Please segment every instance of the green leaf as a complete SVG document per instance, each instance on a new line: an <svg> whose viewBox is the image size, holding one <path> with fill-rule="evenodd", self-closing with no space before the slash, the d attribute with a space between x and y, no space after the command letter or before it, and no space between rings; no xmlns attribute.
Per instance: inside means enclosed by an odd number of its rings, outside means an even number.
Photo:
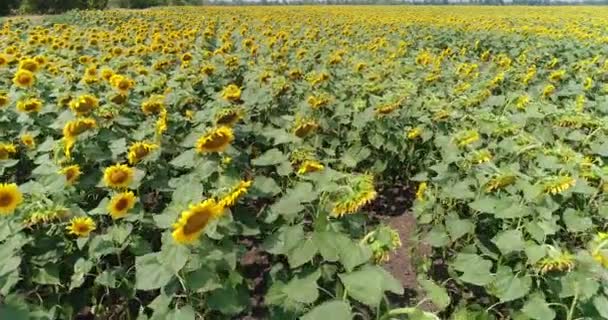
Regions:
<svg viewBox="0 0 608 320"><path fill-rule="evenodd" d="M366 262L371 258L372 254L372 250L367 246L361 245L351 239L347 236L343 234L339 234L334 240L338 250L339 256L339 260L343 265L346 271L348 272L352 271L356 267Z"/></svg>
<svg viewBox="0 0 608 320"><path fill-rule="evenodd" d="M537 245L533 243L527 243L525 249L526 256L528 257L528 262L531 266L537 262L541 259L546 256L547 252L546 247L541 245Z"/></svg>
<svg viewBox="0 0 608 320"><path fill-rule="evenodd" d="M214 290L223 287L220 279L215 271L201 267L193 272L186 274L185 279L185 283L189 290L201 292L206 292Z"/></svg>
<svg viewBox="0 0 608 320"><path fill-rule="evenodd" d="M599 295L593 298L593 304L596 309L598 312L604 319L608 319L608 299L603 295Z"/></svg>
<svg viewBox="0 0 608 320"><path fill-rule="evenodd" d="M151 253L143 256L139 256L135 258L136 276L136 281L135 288L141 290L152 290L160 288L166 285L173 277L173 271L169 268L159 262L157 258L159 254L157 253Z"/></svg>
<svg viewBox="0 0 608 320"><path fill-rule="evenodd" d="M291 268L296 268L312 260L318 251L317 247L312 239L306 239L305 241L301 242L287 254L289 264Z"/></svg>
<svg viewBox="0 0 608 320"><path fill-rule="evenodd" d="M420 278L419 277L418 281L429 297L435 306L437 306L440 310L444 310L450 304L451 300L448 294L446 289L438 285L433 281L428 279Z"/></svg>
<svg viewBox="0 0 608 320"><path fill-rule="evenodd" d="M184 305L186 306L183 306L178 309L174 309L169 312L166 317L167 320L195 320L195 312L193 308L189 305Z"/></svg>
<svg viewBox="0 0 608 320"><path fill-rule="evenodd" d="M1 264L0 265L0 276L3 276L17 269L19 266L21 262L21 257L17 256L13 256L11 257L1 259L3 260Z"/></svg>
<svg viewBox="0 0 608 320"><path fill-rule="evenodd" d="M265 166L276 165L289 160L288 157L279 150L275 148L268 150L264 153L255 159L251 160L252 165L257 166Z"/></svg>
<svg viewBox="0 0 608 320"><path fill-rule="evenodd" d="M116 288L117 284L116 276L115 274L116 272L108 270L104 270L103 272L96 277L95 282L97 284L111 288Z"/></svg>
<svg viewBox="0 0 608 320"><path fill-rule="evenodd" d="M315 232L312 238L316 245L323 259L329 262L334 262L338 260L340 251L339 247L335 240L337 233L329 231L322 231L320 232Z"/></svg>
<svg viewBox="0 0 608 320"><path fill-rule="evenodd" d="M93 266L92 262L83 258L79 258L74 265L74 272L71 277L70 290L80 287L84 282L86 274L90 271Z"/></svg>
<svg viewBox="0 0 608 320"><path fill-rule="evenodd" d="M535 320L551 320L555 318L556 314L550 307L542 296L538 295L532 295L526 302L522 310L524 314L531 318Z"/></svg>
<svg viewBox="0 0 608 320"><path fill-rule="evenodd" d="M443 247L447 245L448 244L450 240L447 233L446 234L445 228L441 225L435 225L428 233L425 238L425 242L429 244L434 247Z"/></svg>
<svg viewBox="0 0 608 320"><path fill-rule="evenodd" d="M282 291L288 299L301 303L308 304L312 303L316 301L319 295L317 284L317 281L321 274L318 270L309 275L302 277L297 276L286 284Z"/></svg>
<svg viewBox="0 0 608 320"><path fill-rule="evenodd" d="M163 246L157 257L158 262L176 274L183 268L187 261L190 254L190 251L188 247L174 243L175 242L171 241L170 242L163 244Z"/></svg>
<svg viewBox="0 0 608 320"><path fill-rule="evenodd" d="M495 295L500 298L501 302L506 302L515 300L524 297L529 292L532 281L529 275L521 277L514 275L510 267L500 266L495 274L494 281Z"/></svg>
<svg viewBox="0 0 608 320"><path fill-rule="evenodd" d="M212 291L208 298L207 303L208 307L214 310L217 310L222 313L228 315L234 315L239 313L247 307L249 296L246 290L239 287L238 289L230 287L225 287Z"/></svg>
<svg viewBox="0 0 608 320"><path fill-rule="evenodd" d="M582 232L586 231L592 227L593 225L591 218L582 216L582 214L574 209L569 208L564 211L563 216L563 220L569 232Z"/></svg>
<svg viewBox="0 0 608 320"><path fill-rule="evenodd" d="M517 230L508 230L498 234L498 235L493 238L492 242L496 244L496 245L503 254L508 254L512 252L524 250L525 245L521 231Z"/></svg>
<svg viewBox="0 0 608 320"><path fill-rule="evenodd" d="M57 265L47 265L42 268L35 268L33 276L32 281L39 284L54 285L60 285L59 270Z"/></svg>
<svg viewBox="0 0 608 320"><path fill-rule="evenodd" d="M464 273L459 277L462 281L480 286L484 286L492 282L493 276L490 271L492 267L492 262L484 259L475 254L459 253L452 265L457 270Z"/></svg>
<svg viewBox="0 0 608 320"><path fill-rule="evenodd" d="M475 226L469 219L459 219L455 217L449 216L446 219L445 224L447 228L448 233L452 241L454 241L460 238L466 234L473 231Z"/></svg>
<svg viewBox="0 0 608 320"><path fill-rule="evenodd" d="M277 184L274 179L268 177L262 176L256 176L253 184L252 189L266 196L273 196L281 192L281 188Z"/></svg>
<svg viewBox="0 0 608 320"><path fill-rule="evenodd" d="M330 315L332 320L352 320L353 316L350 305L346 302L341 300L335 300L331 301L325 302L324 303L316 307L301 317L301 320L326 320Z"/></svg>
<svg viewBox="0 0 608 320"><path fill-rule="evenodd" d="M185 151L178 156L172 160L171 159L170 165L180 168L193 168L195 164L196 151L194 149L190 149Z"/></svg>
<svg viewBox="0 0 608 320"><path fill-rule="evenodd" d="M114 140L109 144L109 148L112 154L112 159L116 160L117 159L123 154L127 152L126 140L125 138L122 138Z"/></svg>
<svg viewBox="0 0 608 320"><path fill-rule="evenodd" d="M340 278L345 287L347 294L356 300L371 307L378 306L383 299L385 291L390 291L397 294L402 294L403 288L399 282L385 270L378 266L373 266L367 265L357 271L339 275Z"/></svg>

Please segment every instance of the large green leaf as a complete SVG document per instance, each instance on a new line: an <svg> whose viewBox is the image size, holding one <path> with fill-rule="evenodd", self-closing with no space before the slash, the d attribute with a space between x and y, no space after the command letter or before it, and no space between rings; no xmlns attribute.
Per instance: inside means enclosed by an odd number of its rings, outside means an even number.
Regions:
<svg viewBox="0 0 608 320"><path fill-rule="evenodd" d="M332 320L352 320L353 316L350 305L346 302L341 300L334 300L332 301L324 302L307 313L300 318L303 320L325 320L330 316Z"/></svg>
<svg viewBox="0 0 608 320"><path fill-rule="evenodd" d="M348 273L339 274L340 279L344 285L347 294L358 301L372 307L378 306L383 299L385 291L390 291L397 294L403 294L403 287L396 279L385 270L378 266L366 265L359 270Z"/></svg>
<svg viewBox="0 0 608 320"><path fill-rule="evenodd" d="M158 261L159 253L151 253L143 256L136 257L135 261L136 275L136 279L135 288L141 290L151 290L160 288L164 286L173 278L174 272L168 267Z"/></svg>

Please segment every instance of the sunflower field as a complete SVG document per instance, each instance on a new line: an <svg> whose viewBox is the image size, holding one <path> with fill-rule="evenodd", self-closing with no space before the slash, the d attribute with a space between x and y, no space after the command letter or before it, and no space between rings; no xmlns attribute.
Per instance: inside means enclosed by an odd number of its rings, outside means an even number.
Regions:
<svg viewBox="0 0 608 320"><path fill-rule="evenodd" d="M15 17L0 21L0 319L160 319L438 319L608 319L608 9L601 7L511 7L306 6L300 7L167 7L143 10L76 11L38 21ZM404 285L382 267L402 242L397 231L379 221L378 203L398 197L407 198L417 225L411 237L418 244L406 250L415 258L422 298L403 303ZM406 186L400 194L384 194L393 185Z"/></svg>

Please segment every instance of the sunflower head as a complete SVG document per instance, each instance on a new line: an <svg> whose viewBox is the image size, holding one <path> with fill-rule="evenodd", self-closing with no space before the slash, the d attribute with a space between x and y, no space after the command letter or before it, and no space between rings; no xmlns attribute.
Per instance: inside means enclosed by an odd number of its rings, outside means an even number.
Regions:
<svg viewBox="0 0 608 320"><path fill-rule="evenodd" d="M293 129L294 134L299 137L302 138L306 136L317 129L319 125L316 121L312 120L297 120L295 125Z"/></svg>
<svg viewBox="0 0 608 320"><path fill-rule="evenodd" d="M232 129L224 126L220 126L212 129L197 140L196 145L196 150L200 153L223 152L229 145L234 139L234 135Z"/></svg>
<svg viewBox="0 0 608 320"><path fill-rule="evenodd" d="M130 185L133 180L134 176L134 170L130 167L126 165L120 164L116 164L105 169L103 178L104 184L108 187L115 189L122 189L126 188Z"/></svg>
<svg viewBox="0 0 608 320"><path fill-rule="evenodd" d="M70 220L68 225L66 228L69 234L75 235L79 237L87 237L90 233L96 229L96 225L93 219L89 217L84 217L75 217Z"/></svg>
<svg viewBox="0 0 608 320"><path fill-rule="evenodd" d="M110 78L110 82L113 87L118 91L123 94L127 93L134 87L135 83L132 79L126 76L115 74Z"/></svg>
<svg viewBox="0 0 608 320"><path fill-rule="evenodd" d="M575 256L568 252L552 246L548 246L548 256L545 257L537 262L537 267L541 274L552 272L569 272L573 270L575 266Z"/></svg>
<svg viewBox="0 0 608 320"><path fill-rule="evenodd" d="M241 119L243 114L242 110L233 108L227 108L220 110L215 116L215 121L217 125L220 125L227 126L231 127Z"/></svg>
<svg viewBox="0 0 608 320"><path fill-rule="evenodd" d="M129 191L117 194L113 196L109 203L107 208L109 212L113 219L117 219L122 218L127 214L129 210L133 208L136 202L136 198L133 192Z"/></svg>
<svg viewBox="0 0 608 320"><path fill-rule="evenodd" d="M165 108L165 96L163 95L152 95L149 99L143 102L142 101L141 108L142 112L146 115L155 115L161 113Z"/></svg>
<svg viewBox="0 0 608 320"><path fill-rule="evenodd" d="M231 84L226 87L223 90L221 94L222 98L230 102L236 102L240 101L241 95L241 90L237 85Z"/></svg>
<svg viewBox="0 0 608 320"><path fill-rule="evenodd" d="M38 63L35 59L31 59L27 58L28 59L24 59L19 62L19 69L24 70L31 71L29 72L35 73L39 68L40 67Z"/></svg>
<svg viewBox="0 0 608 320"><path fill-rule="evenodd" d="M0 108L5 107L10 101L10 100L7 94L5 93L0 93Z"/></svg>
<svg viewBox="0 0 608 320"><path fill-rule="evenodd" d="M359 175L351 179L348 188L343 188L341 192L339 192L333 204L332 212L332 216L336 217L340 217L346 214L354 213L360 210L361 208L370 203L376 198L377 194L374 187L373 176L369 175Z"/></svg>
<svg viewBox="0 0 608 320"><path fill-rule="evenodd" d="M72 139L76 137L82 133L88 130L96 127L96 121L91 118L81 118L70 121L66 123L63 129L63 136L67 139Z"/></svg>
<svg viewBox="0 0 608 320"><path fill-rule="evenodd" d="M241 181L235 186L231 189L229 193L224 196L218 203L221 206L225 208L233 206L237 201L241 197L246 194L251 185L253 181L249 180L250 181Z"/></svg>
<svg viewBox="0 0 608 320"><path fill-rule="evenodd" d="M173 226L172 236L175 241L181 244L190 244L197 240L209 222L220 217L223 212L223 207L213 199L208 199L196 205L191 205L189 209L182 212L179 219Z"/></svg>
<svg viewBox="0 0 608 320"><path fill-rule="evenodd" d="M36 112L40 112L42 109L42 102L40 99L36 98L30 98L25 100L21 100L17 102L17 108L20 112L31 113Z"/></svg>
<svg viewBox="0 0 608 320"><path fill-rule="evenodd" d="M36 143L33 136L32 135L28 133L25 133L20 136L20 140L23 145L29 149L32 149L36 147Z"/></svg>
<svg viewBox="0 0 608 320"><path fill-rule="evenodd" d="M576 185L576 179L570 176L565 175L563 176L559 176L548 178L543 184L543 188L546 193L555 195L556 194L562 193L567 190Z"/></svg>
<svg viewBox="0 0 608 320"><path fill-rule="evenodd" d="M17 185L14 183L6 184L8 183L0 183L0 215L5 215L12 214L15 210L23 201L23 197Z"/></svg>
<svg viewBox="0 0 608 320"><path fill-rule="evenodd" d="M10 143L0 143L0 160L5 160L7 159L17 152L17 150L14 144Z"/></svg>
<svg viewBox="0 0 608 320"><path fill-rule="evenodd" d="M80 96L77 98L70 101L69 106L71 110L80 116L89 114L92 111L99 106L99 100L95 97L91 95L86 94Z"/></svg>
<svg viewBox="0 0 608 320"><path fill-rule="evenodd" d="M318 161L312 160L305 160L307 161L303 161L298 170L297 173L301 175L311 172L315 172L323 170L324 168L323 164L319 163Z"/></svg>
<svg viewBox="0 0 608 320"><path fill-rule="evenodd" d="M407 135L406 133L407 139L412 140L416 139L421 136L422 132L422 130L420 127L416 127L407 131Z"/></svg>
<svg viewBox="0 0 608 320"><path fill-rule="evenodd" d="M150 144L145 142L136 142L129 147L128 158L129 164L132 165L139 163L144 158L152 151L158 148L158 145L154 144Z"/></svg>
<svg viewBox="0 0 608 320"><path fill-rule="evenodd" d="M64 175L68 184L72 185L76 183L82 173L80 168L79 165L71 165L60 169L59 173Z"/></svg>
<svg viewBox="0 0 608 320"><path fill-rule="evenodd" d="M28 88L32 86L34 84L35 80L34 74L31 71L23 69L19 69L15 74L12 80L14 85L18 87L24 88Z"/></svg>

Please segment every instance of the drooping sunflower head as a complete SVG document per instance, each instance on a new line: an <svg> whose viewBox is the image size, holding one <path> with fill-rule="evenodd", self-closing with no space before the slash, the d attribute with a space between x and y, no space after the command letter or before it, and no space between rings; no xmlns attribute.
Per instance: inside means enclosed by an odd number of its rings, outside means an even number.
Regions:
<svg viewBox="0 0 608 320"><path fill-rule="evenodd" d="M306 136L317 129L320 125L314 120L298 119L295 124L293 128L293 133L298 137L302 138Z"/></svg>
<svg viewBox="0 0 608 320"><path fill-rule="evenodd" d="M23 197L21 192L15 183L6 184L8 183L0 183L0 215L5 215L12 214L15 210L23 201Z"/></svg>
<svg viewBox="0 0 608 320"><path fill-rule="evenodd" d="M62 206L54 205L55 206L44 208L28 213L27 217L24 220L25 225L29 227L33 227L35 225L39 225L62 220L70 215L70 211L66 208Z"/></svg>
<svg viewBox="0 0 608 320"><path fill-rule="evenodd" d="M136 198L133 192L128 191L117 194L113 196L108 205L107 209L113 219L117 219L122 218L128 213L128 211L134 207L136 202Z"/></svg>
<svg viewBox="0 0 608 320"><path fill-rule="evenodd" d="M420 137L422 133L422 128L420 127L415 127L407 131L406 135L407 139L412 140L414 140Z"/></svg>
<svg viewBox="0 0 608 320"><path fill-rule="evenodd" d="M12 80L14 85L18 87L24 88L28 88L32 86L35 82L35 78L34 74L30 71L23 69L19 69L15 74Z"/></svg>
<svg viewBox="0 0 608 320"><path fill-rule="evenodd" d="M221 110L215 115L215 121L217 125L220 125L227 126L231 127L241 119L243 115L243 111L241 109L233 108L225 108Z"/></svg>
<svg viewBox="0 0 608 320"><path fill-rule="evenodd" d="M66 228L69 234L75 235L79 237L87 237L90 233L96 229L96 225L94 221L91 217L84 217L74 217L70 220L68 225Z"/></svg>
<svg viewBox="0 0 608 320"><path fill-rule="evenodd" d="M503 173L505 174L498 174L496 175L486 183L485 187L485 191L488 192L492 192L497 190L502 189L516 182L516 176L512 174L508 173Z"/></svg>
<svg viewBox="0 0 608 320"><path fill-rule="evenodd" d="M130 185L133 180L134 176L134 169L126 165L120 164L116 164L105 169L103 179L105 185L110 188L117 189L122 189L126 188Z"/></svg>
<svg viewBox="0 0 608 320"><path fill-rule="evenodd" d="M464 147L478 141L480 138L480 136L477 130L463 130L465 131L458 132L455 137L454 139L458 146L460 147Z"/></svg>
<svg viewBox="0 0 608 320"><path fill-rule="evenodd" d="M158 148L158 145L144 142L136 142L129 147L128 158L129 164L132 165L139 163L144 158L152 151Z"/></svg>
<svg viewBox="0 0 608 320"><path fill-rule="evenodd" d="M395 251L402 246L400 237L397 231L387 226L379 226L378 228L370 232L362 239L361 243L369 246L372 251L374 262L378 264L389 261L389 256L390 252Z"/></svg>
<svg viewBox="0 0 608 320"><path fill-rule="evenodd" d="M343 188L338 193L332 207L332 216L336 217L340 217L346 214L354 213L360 210L361 208L370 203L376 198L377 194L374 185L373 176L369 175L358 175L349 180L349 185L347 188Z"/></svg>
<svg viewBox="0 0 608 320"><path fill-rule="evenodd" d="M470 161L475 164L481 164L490 161L493 157L490 151L486 149L481 149L483 150L474 151L470 156Z"/></svg>
<svg viewBox="0 0 608 320"><path fill-rule="evenodd" d="M31 71L29 72L35 73L39 68L40 67L37 61L34 59L26 58L28 59L24 59L19 62L19 69L24 70Z"/></svg>
<svg viewBox="0 0 608 320"><path fill-rule="evenodd" d="M235 186L224 196L219 200L218 204L225 208L233 206L237 201L241 197L246 194L253 182L252 180L246 181L246 180L241 181Z"/></svg>
<svg viewBox="0 0 608 320"><path fill-rule="evenodd" d="M71 165L60 169L60 171L59 172L64 175L68 184L72 185L77 182L77 181L82 173L80 168L79 165Z"/></svg>
<svg viewBox="0 0 608 320"><path fill-rule="evenodd" d="M241 95L241 88L234 84L231 84L226 87L223 90L221 94L222 98L230 102L236 102L240 101Z"/></svg>
<svg viewBox="0 0 608 320"><path fill-rule="evenodd" d="M542 96L546 98L550 96L554 93L556 89L554 85L550 84L544 87L542 92Z"/></svg>
<svg viewBox="0 0 608 320"><path fill-rule="evenodd" d="M9 104L10 100L7 94L2 92L0 92L0 108L7 106Z"/></svg>
<svg viewBox="0 0 608 320"><path fill-rule="evenodd" d="M543 184L543 188L546 193L554 195L557 194L562 193L567 190L575 186L577 180L570 176L566 175L561 176L551 177L547 179Z"/></svg>
<svg viewBox="0 0 608 320"><path fill-rule="evenodd" d="M123 94L127 93L134 87L135 83L132 79L126 76L115 74L110 78L110 82L112 86L113 87L118 91Z"/></svg>
<svg viewBox="0 0 608 320"><path fill-rule="evenodd" d="M25 133L20 136L20 138L21 144L25 146L25 147L29 149L33 149L36 147L36 143L33 136L29 133Z"/></svg>
<svg viewBox="0 0 608 320"><path fill-rule="evenodd" d="M92 111L99 106L99 100L95 97L91 95L85 94L75 99L71 100L69 104L70 109L78 115L87 115Z"/></svg>
<svg viewBox="0 0 608 320"><path fill-rule="evenodd" d="M425 194L428 188L428 186L427 182L421 182L418 186L418 188L416 194L416 199L419 201L424 201L425 198Z"/></svg>
<svg viewBox="0 0 608 320"><path fill-rule="evenodd" d="M96 123L95 119L89 118L81 118L70 121L64 125L63 132L63 136L67 139L72 139L76 137L86 131L96 127Z"/></svg>
<svg viewBox="0 0 608 320"><path fill-rule="evenodd" d="M219 218L222 214L224 208L213 199L208 199L196 205L191 205L189 209L182 212L179 219L173 226L172 236L175 241L181 244L190 244L197 240L208 224L213 220Z"/></svg>
<svg viewBox="0 0 608 320"><path fill-rule="evenodd" d="M10 143L0 143L0 160L6 160L17 152L16 146L14 144Z"/></svg>
<svg viewBox="0 0 608 320"><path fill-rule="evenodd" d="M298 169L297 173L301 175L312 172L317 172L323 170L324 168L323 164L315 160L307 160L303 162L302 163Z"/></svg>
<svg viewBox="0 0 608 320"><path fill-rule="evenodd" d="M224 126L220 126L212 129L198 139L196 143L196 150L200 153L223 152L229 145L234 139L234 135L232 129Z"/></svg>
<svg viewBox="0 0 608 320"><path fill-rule="evenodd" d="M155 115L161 113L165 108L165 96L163 95L152 95L149 99L143 102L142 101L141 108L142 112L146 115Z"/></svg>
<svg viewBox="0 0 608 320"><path fill-rule="evenodd" d="M552 246L548 246L548 250L547 251L548 255L537 262L537 267L541 274L545 274L549 272L569 272L573 270L575 266L575 256L568 252Z"/></svg>
<svg viewBox="0 0 608 320"><path fill-rule="evenodd" d="M42 102L40 99L36 98L29 98L25 100L21 100L17 102L17 109L21 112L29 113L40 112L42 109Z"/></svg>

